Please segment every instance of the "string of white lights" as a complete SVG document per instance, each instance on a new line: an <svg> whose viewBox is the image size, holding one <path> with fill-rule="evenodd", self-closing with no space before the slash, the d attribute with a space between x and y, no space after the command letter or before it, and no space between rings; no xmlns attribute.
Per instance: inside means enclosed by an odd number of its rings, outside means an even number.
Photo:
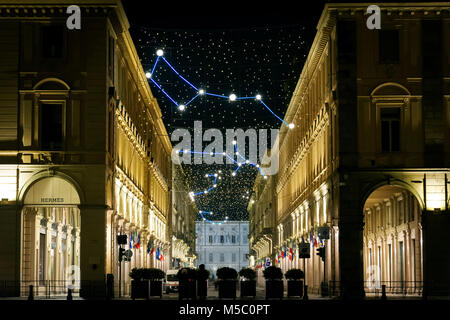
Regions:
<svg viewBox="0 0 450 320"><path fill-rule="evenodd" d="M271 110L267 104L262 100L262 96L258 93L256 96L240 97L236 96L236 94L232 93L228 96L206 92L204 89L198 88L182 76L167 60L164 56L164 52L162 49L158 49L156 53L157 54L157 58L151 72L146 72L146 76L162 93L171 101L175 104L179 111L184 111L188 105L200 96L206 95L221 98L227 99L231 102L240 100L244 100L253 99L259 102L278 119L287 126L292 129L296 126L292 123L289 124ZM191 98L187 103L181 104L175 101L153 78L154 73L157 65L161 59L170 67L175 74L186 83L196 91L196 95Z"/></svg>
<svg viewBox="0 0 450 320"><path fill-rule="evenodd" d="M146 72L146 78L150 80L166 97L176 105L179 111L184 111L188 105L200 96L206 95L221 98L228 99L231 101L254 99L258 101L276 117L291 129L294 129L294 123L289 124L273 112L262 99L260 93L253 97L238 97L233 93L228 96L221 95L207 92L203 89L199 89L182 76L164 57L164 53L162 49L158 49L156 53L157 57L151 72ZM153 78L153 74L160 59L162 59L172 70L176 75L196 91L198 93L184 104L178 104ZM237 142L233 141L235 155L243 161L236 161L232 156L225 152L221 153L209 152L209 153L198 151L185 150L177 151L176 152L207 155L213 156L214 155L222 155L233 161L237 168L230 174L234 177L242 166L246 164L257 167L264 179L267 179L260 168L259 164L251 162L238 152L237 147ZM207 194L212 190L217 187L217 179L221 180L220 171L219 169L218 173L209 173L204 176L208 178L214 177L213 185L208 189L194 193L190 191L189 195L192 201L195 201L195 197L203 194ZM221 222L216 222L209 219L204 214L211 216L214 212L200 210L199 213L204 221L214 224L220 224L224 223L228 220L228 216Z"/></svg>

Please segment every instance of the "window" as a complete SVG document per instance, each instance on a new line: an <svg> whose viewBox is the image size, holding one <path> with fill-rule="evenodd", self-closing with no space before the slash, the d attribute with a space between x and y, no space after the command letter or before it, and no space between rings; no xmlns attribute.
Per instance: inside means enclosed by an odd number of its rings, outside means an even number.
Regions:
<svg viewBox="0 0 450 320"><path fill-rule="evenodd" d="M224 237L222 234L220 237L220 243L224 243Z"/></svg>
<svg viewBox="0 0 450 320"><path fill-rule="evenodd" d="M384 64L394 64L399 62L399 30L379 30L379 63Z"/></svg>
<svg viewBox="0 0 450 320"><path fill-rule="evenodd" d="M224 253L220 253L220 262L224 262Z"/></svg>
<svg viewBox="0 0 450 320"><path fill-rule="evenodd" d="M235 243L236 241L236 236L234 235L232 235L232 243Z"/></svg>
<svg viewBox="0 0 450 320"><path fill-rule="evenodd" d="M213 262L213 253L209 253L209 261L210 263Z"/></svg>
<svg viewBox="0 0 450 320"><path fill-rule="evenodd" d="M58 104L41 104L41 128L40 132L41 138L41 146L43 150L62 150L63 134L62 105Z"/></svg>
<svg viewBox="0 0 450 320"><path fill-rule="evenodd" d="M232 253L232 262L236 262L236 253Z"/></svg>
<svg viewBox="0 0 450 320"><path fill-rule="evenodd" d="M213 241L213 236L211 235L209 235L209 243L212 243Z"/></svg>
<svg viewBox="0 0 450 320"><path fill-rule="evenodd" d="M380 108L381 128L381 148L382 152L391 152L400 151L400 108Z"/></svg>
<svg viewBox="0 0 450 320"><path fill-rule="evenodd" d="M46 58L61 58L63 55L64 30L62 25L52 25L48 26L42 26L42 35L43 57Z"/></svg>

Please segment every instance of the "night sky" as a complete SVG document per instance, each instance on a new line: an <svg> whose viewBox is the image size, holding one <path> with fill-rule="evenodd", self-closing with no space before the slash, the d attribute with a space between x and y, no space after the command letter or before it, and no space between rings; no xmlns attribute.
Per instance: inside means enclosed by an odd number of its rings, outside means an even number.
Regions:
<svg viewBox="0 0 450 320"><path fill-rule="evenodd" d="M283 7L284 12L278 8L262 7L256 8L239 6L220 11L210 11L210 7L195 5L199 7L175 7L170 10L162 4L157 4L153 11L143 13L134 3L123 1L131 26L130 31L145 71L150 71L155 63L157 49L163 49L165 57L178 72L198 88L204 88L207 92L228 96L233 92L238 96L254 96L260 93L264 102L278 115L283 118L312 42L322 5L312 12L293 13L291 7ZM217 128L223 131L227 128L258 129L279 128L283 124L259 103L253 100L243 100L230 103L227 99L205 96L196 99L182 112L151 82L151 90L158 101L168 133L178 128L189 128L192 134L194 120L201 120L203 129ZM246 209L257 172L256 168L248 165L241 168L235 177L230 176L236 165L183 165L190 178L191 191L196 192L208 189L212 184L212 180L205 177L206 173L215 173L222 169L221 179L217 183L217 187L207 194L196 196L195 200L199 210L214 211L211 220L223 220L226 216L231 220L247 220L248 216ZM160 61L151 77L179 104L184 104L196 95L196 91L180 79L164 62Z"/></svg>

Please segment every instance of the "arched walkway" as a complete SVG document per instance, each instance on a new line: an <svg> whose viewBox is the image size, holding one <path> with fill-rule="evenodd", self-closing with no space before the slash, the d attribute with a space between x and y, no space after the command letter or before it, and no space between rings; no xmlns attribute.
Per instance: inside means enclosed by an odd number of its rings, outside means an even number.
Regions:
<svg viewBox="0 0 450 320"><path fill-rule="evenodd" d="M374 190L365 201L364 211L363 251L365 291L368 296L381 293L381 286L385 285L388 294L417 295L422 294L423 265L422 230L420 220L422 209L416 197L409 191L402 187L393 185L385 185Z"/></svg>
<svg viewBox="0 0 450 320"><path fill-rule="evenodd" d="M35 289L35 295L44 294L66 294L68 286L73 285L75 289L79 288L80 272L80 235L81 219L79 207L81 201L76 186L60 175L47 177L34 177L33 181L26 186L26 190L21 191L23 196L21 254L22 265L21 270L21 279L22 295L28 294L28 286L33 285Z"/></svg>

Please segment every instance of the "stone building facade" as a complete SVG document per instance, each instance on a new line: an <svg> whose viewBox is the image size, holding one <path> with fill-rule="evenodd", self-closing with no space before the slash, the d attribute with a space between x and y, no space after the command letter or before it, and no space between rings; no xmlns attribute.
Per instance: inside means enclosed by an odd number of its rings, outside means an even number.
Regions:
<svg viewBox="0 0 450 320"><path fill-rule="evenodd" d="M196 232L197 236L196 245L197 259L196 265L204 264L206 269L210 271L210 276L214 276L218 268L223 267L228 267L233 268L238 271L245 267L249 267L249 262L248 258L249 252L249 225L248 221L229 221L225 222L215 221L210 222L200 221L196 221Z"/></svg>
<svg viewBox="0 0 450 320"><path fill-rule="evenodd" d="M194 263L196 258L195 251L195 241L196 237L195 222L198 211L195 203L191 198L189 194L190 190L187 181L188 179L181 165L172 164L172 207L170 227L171 235L170 234L171 243L171 260L170 268L177 269L184 267L194 267Z"/></svg>
<svg viewBox="0 0 450 320"><path fill-rule="evenodd" d="M129 24L119 0L80 1L0 1L0 41L3 51L0 67L0 186L1 193L0 216L0 279L11 284L0 288L2 295L28 294L19 290L30 284L45 286L51 284L65 292L67 281L81 279L81 296L105 296L106 274L114 274L117 295L118 278L122 279L122 294L129 294L129 271L134 267L154 266L166 270L168 263L162 256L167 255L170 249L168 219L171 206L171 144L162 121L159 107L151 92L128 30ZM82 21L80 30L70 30L66 27L67 7L75 4L80 6ZM128 235L126 249L131 248L133 255L130 262L121 262L121 276L119 272L117 237L120 233ZM160 257L148 253L147 246L160 250Z"/></svg>
<svg viewBox="0 0 450 320"><path fill-rule="evenodd" d="M273 244L277 235L276 224L276 207L275 186L276 176L263 176L259 173L256 178L248 206L250 231L249 237L250 255L250 266L256 269L258 276L257 282L261 287L264 283L262 271L266 263L269 260L272 265L275 261L275 254L273 248Z"/></svg>
<svg viewBox="0 0 450 320"><path fill-rule="evenodd" d="M382 30L366 28L366 4L327 4L318 23L316 36L284 119L288 123L295 123L295 128L290 130L284 126L280 130L279 170L276 183L277 213L277 232L274 251L281 252L290 247L298 257L298 242L310 242L311 259L281 259L280 266L285 270L295 267L306 270L306 283L311 291L360 297L371 292L370 282L376 279L383 281L395 281L394 285L406 286L406 281L417 281L409 292L430 295L450 292L450 245L445 233L450 225L447 188L450 163L450 45L447 40L450 34L450 25L448 3L397 3L381 5ZM325 247L325 262L314 252L321 246ZM329 240L324 236L322 226L329 232Z"/></svg>

